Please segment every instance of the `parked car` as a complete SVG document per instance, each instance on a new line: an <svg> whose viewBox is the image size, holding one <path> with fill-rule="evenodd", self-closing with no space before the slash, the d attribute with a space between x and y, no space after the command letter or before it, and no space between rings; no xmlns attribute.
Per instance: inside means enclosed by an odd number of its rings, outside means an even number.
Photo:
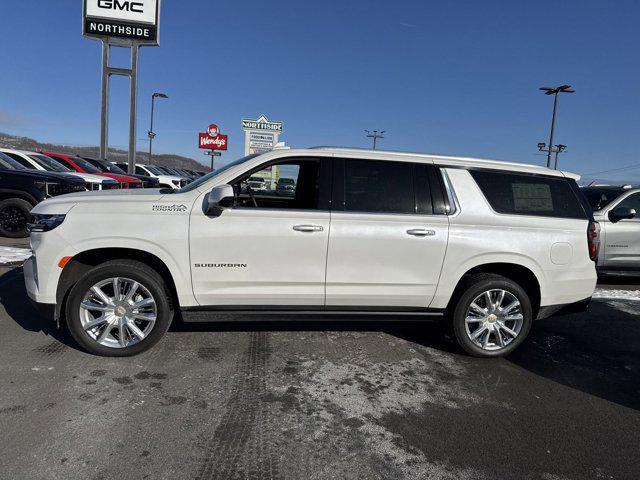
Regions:
<svg viewBox="0 0 640 480"><path fill-rule="evenodd" d="M640 275L640 187L627 186L597 186L582 188L583 193L594 211L594 216L601 226L601 252L598 259L597 268L599 272L604 273L627 274Z"/></svg>
<svg viewBox="0 0 640 480"><path fill-rule="evenodd" d="M246 182L249 186L254 192L265 192L269 189L267 187L268 185L266 179L261 177L252 176Z"/></svg>
<svg viewBox="0 0 640 480"><path fill-rule="evenodd" d="M147 350L163 336L176 313L185 321L209 321L221 312L238 312L282 315L311 312L326 315L447 321L459 346L471 355L491 357L509 354L526 339L534 319L586 309L596 283L595 263L598 253L598 226L576 183L578 176L537 166L475 159L335 148L277 150L236 160L170 194L165 190L93 192L47 200L34 207L33 257L24 264L24 275L28 296L55 319L63 315L74 338L91 353L109 356L128 356ZM284 168L297 185L294 197L241 192L246 179L268 167Z"/></svg>
<svg viewBox="0 0 640 480"><path fill-rule="evenodd" d="M31 219L30 211L39 202L50 197L67 193L73 193L86 190L85 181L77 177L55 173L28 169L4 153L0 153L0 236L14 238L20 238L28 236L27 225Z"/></svg>
<svg viewBox="0 0 640 480"><path fill-rule="evenodd" d="M276 192L278 195L293 196L295 195L296 184L294 179L288 178L279 178L276 184Z"/></svg>
<svg viewBox="0 0 640 480"><path fill-rule="evenodd" d="M143 188L159 188L159 179L150 176L134 174L128 174L127 171L122 169L116 165L106 160L101 160L88 157L80 157L82 158L90 163L104 173L109 173L121 176L128 176L136 178L141 181Z"/></svg>
<svg viewBox="0 0 640 480"><path fill-rule="evenodd" d="M188 183L193 180L192 179L189 175L187 175L179 170L174 168L155 165L154 167L168 175L174 175L182 179L187 183Z"/></svg>
<svg viewBox="0 0 640 480"><path fill-rule="evenodd" d="M61 165L51 158L41 153L35 152L14 150L1 148L0 151L4 153L28 169L52 172L78 177L84 180L87 190L95 190L119 188L119 184L115 181L91 174L75 172L69 167Z"/></svg>
<svg viewBox="0 0 640 480"><path fill-rule="evenodd" d="M135 170L136 174L147 175L158 179L160 188L166 188L179 189L187 184L187 180L175 175L169 175L159 169L155 166L149 165L136 164ZM127 168L126 163L120 162L111 162L113 163L121 168Z"/></svg>
<svg viewBox="0 0 640 480"><path fill-rule="evenodd" d="M59 163L72 169L77 172L86 174L88 173L110 178L117 182L121 188L142 188L142 182L138 179L130 176L108 172L104 172L100 169L96 167L86 160L78 156L63 154L52 152L42 152L49 156Z"/></svg>

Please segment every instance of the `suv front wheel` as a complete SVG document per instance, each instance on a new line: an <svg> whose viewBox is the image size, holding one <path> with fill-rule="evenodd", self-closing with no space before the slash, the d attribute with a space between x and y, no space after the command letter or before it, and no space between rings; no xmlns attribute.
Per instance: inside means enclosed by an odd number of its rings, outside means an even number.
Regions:
<svg viewBox="0 0 640 480"><path fill-rule="evenodd" d="M77 282L70 292L66 306L66 316L69 329L76 341L89 352L97 355L117 357L134 355L149 349L158 342L170 326L173 314L168 291L162 278L155 270L140 262L129 260L113 260L94 267Z"/></svg>
<svg viewBox="0 0 640 480"><path fill-rule="evenodd" d="M530 298L520 285L505 277L493 274L478 274L470 276L466 279L464 289L454 309L452 318L454 335L460 347L470 354L479 357L495 357L507 355L519 346L529 333L532 322L532 310Z"/></svg>

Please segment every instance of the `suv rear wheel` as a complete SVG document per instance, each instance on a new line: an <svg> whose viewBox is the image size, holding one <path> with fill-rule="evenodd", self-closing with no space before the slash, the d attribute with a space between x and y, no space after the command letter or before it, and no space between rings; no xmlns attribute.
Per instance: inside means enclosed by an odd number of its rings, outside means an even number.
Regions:
<svg viewBox="0 0 640 480"><path fill-rule="evenodd" d="M158 273L146 265L136 261L115 260L98 265L84 275L74 286L70 292L66 306L66 316L69 329L76 341L89 352L99 355L117 357L135 355L148 349L158 342L170 326L173 314L166 285Z"/></svg>
<svg viewBox="0 0 640 480"><path fill-rule="evenodd" d="M493 274L478 274L469 276L465 283L465 288L455 307L452 318L454 334L459 346L469 354L480 357L495 357L507 355L519 346L529 333L532 322L532 309L529 297L520 285L505 277Z"/></svg>
<svg viewBox="0 0 640 480"><path fill-rule="evenodd" d="M19 198L11 198L0 201L0 236L12 238L23 238L28 236L27 225L31 218L30 212L33 207L30 203L23 199Z"/></svg>

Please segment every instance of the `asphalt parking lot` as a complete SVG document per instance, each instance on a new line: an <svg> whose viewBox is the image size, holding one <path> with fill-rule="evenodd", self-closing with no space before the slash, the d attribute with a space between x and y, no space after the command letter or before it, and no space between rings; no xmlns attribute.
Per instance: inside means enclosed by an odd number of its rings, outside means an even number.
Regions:
<svg viewBox="0 0 640 480"><path fill-rule="evenodd" d="M434 325L354 322L230 322L191 326L175 324L158 346L141 356L124 359L99 358L83 353L66 333L40 318L27 302L21 268L0 268L0 478L85 479L128 478L271 479L640 479L640 300L605 298L594 301L589 313L536 322L528 342L508 359L478 360L459 354ZM605 288L634 289L624 283Z"/></svg>

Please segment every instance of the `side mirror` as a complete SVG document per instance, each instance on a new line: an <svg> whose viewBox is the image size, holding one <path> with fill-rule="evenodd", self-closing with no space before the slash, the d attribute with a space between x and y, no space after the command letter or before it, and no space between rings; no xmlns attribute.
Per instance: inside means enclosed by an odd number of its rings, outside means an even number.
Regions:
<svg viewBox="0 0 640 480"><path fill-rule="evenodd" d="M227 184L214 187L207 196L206 205L206 215L219 216L223 210L230 208L234 205L235 197L233 187Z"/></svg>
<svg viewBox="0 0 640 480"><path fill-rule="evenodd" d="M618 207L609 212L609 219L613 224L621 220L634 218L636 215L636 210L631 208L623 207Z"/></svg>

